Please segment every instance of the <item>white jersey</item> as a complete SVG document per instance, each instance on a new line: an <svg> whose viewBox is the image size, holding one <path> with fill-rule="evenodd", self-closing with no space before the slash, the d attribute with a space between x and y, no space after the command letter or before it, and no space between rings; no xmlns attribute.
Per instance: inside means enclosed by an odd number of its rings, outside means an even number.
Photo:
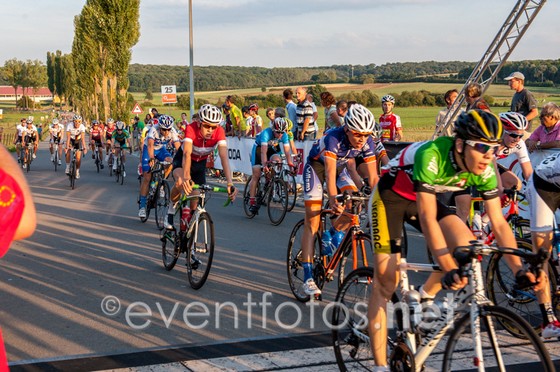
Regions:
<svg viewBox="0 0 560 372"><path fill-rule="evenodd" d="M560 187L560 152L557 152L547 157L539 164L535 167L534 172L536 174L545 181L555 185L555 186Z"/></svg>
<svg viewBox="0 0 560 372"><path fill-rule="evenodd" d="M61 137L63 134L63 126L59 124L58 124L55 129L54 125L49 126L49 133L54 137Z"/></svg>
<svg viewBox="0 0 560 372"><path fill-rule="evenodd" d="M73 140L80 140L84 134L86 130L84 124L80 124L76 129L73 122L67 125L66 132L70 132L70 138Z"/></svg>
<svg viewBox="0 0 560 372"><path fill-rule="evenodd" d="M35 125L32 125L31 128L26 127L28 126L23 127L21 133L22 137L29 136L31 137L37 135L37 129Z"/></svg>
<svg viewBox="0 0 560 372"><path fill-rule="evenodd" d="M169 143L180 142L177 131L173 127L167 134L167 136L163 137L159 129L159 125L153 125L149 130L146 136L144 143L147 146L149 138L154 140L154 150L158 150Z"/></svg>
<svg viewBox="0 0 560 372"><path fill-rule="evenodd" d="M22 135L23 131L27 128L25 127L27 126L20 124L16 126L17 134L18 137L22 137Z"/></svg>
<svg viewBox="0 0 560 372"><path fill-rule="evenodd" d="M500 148L496 154L496 159L503 159L514 153L517 157L520 164L530 162L528 151L524 140L520 140L514 147L510 148L505 146Z"/></svg>

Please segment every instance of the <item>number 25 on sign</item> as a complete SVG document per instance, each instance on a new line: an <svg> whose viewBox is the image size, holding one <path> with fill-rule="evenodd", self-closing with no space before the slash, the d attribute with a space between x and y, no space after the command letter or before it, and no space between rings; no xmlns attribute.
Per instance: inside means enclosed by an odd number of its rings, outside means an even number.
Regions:
<svg viewBox="0 0 560 372"><path fill-rule="evenodd" d="M161 86L162 99L162 103L164 104L169 103L177 103L176 85L168 85L166 86Z"/></svg>

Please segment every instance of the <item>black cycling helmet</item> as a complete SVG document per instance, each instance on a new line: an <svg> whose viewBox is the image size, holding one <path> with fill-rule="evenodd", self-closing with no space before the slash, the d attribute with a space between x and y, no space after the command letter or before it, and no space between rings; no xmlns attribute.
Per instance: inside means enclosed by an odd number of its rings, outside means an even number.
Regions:
<svg viewBox="0 0 560 372"><path fill-rule="evenodd" d="M454 125L456 137L465 140L471 140L492 143L498 143L502 136L503 128L502 123L498 117L494 114L489 112L477 109L474 109L460 114Z"/></svg>

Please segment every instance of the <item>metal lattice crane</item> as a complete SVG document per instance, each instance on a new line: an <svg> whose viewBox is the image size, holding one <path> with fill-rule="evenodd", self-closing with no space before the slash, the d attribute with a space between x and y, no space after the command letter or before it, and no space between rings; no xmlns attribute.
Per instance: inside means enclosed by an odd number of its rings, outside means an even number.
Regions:
<svg viewBox="0 0 560 372"><path fill-rule="evenodd" d="M516 4L480 61L473 70L455 101L448 111L441 125L436 128L433 138L434 139L442 135L452 135L452 127L450 124L454 122L456 116L458 115L465 100L465 88L471 83L479 83L482 87L482 94L486 91L491 82L494 80L512 52L539 12L546 2L546 0L518 0Z"/></svg>

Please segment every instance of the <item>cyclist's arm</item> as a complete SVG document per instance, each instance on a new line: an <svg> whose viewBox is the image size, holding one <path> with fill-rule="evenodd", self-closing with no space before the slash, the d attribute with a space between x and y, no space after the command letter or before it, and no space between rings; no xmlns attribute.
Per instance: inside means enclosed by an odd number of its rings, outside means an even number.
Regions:
<svg viewBox="0 0 560 372"><path fill-rule="evenodd" d="M237 189L234 187L231 168L229 162L227 150L227 144L223 144L218 146L218 154L220 158L223 169L227 182L227 187L229 196L232 201L234 201L237 194Z"/></svg>
<svg viewBox="0 0 560 372"><path fill-rule="evenodd" d="M154 165L153 164L152 158L153 160L155 156L154 153L154 143L155 143L154 139L150 138L149 138L147 142L147 145L148 153L150 161L150 165Z"/></svg>
<svg viewBox="0 0 560 372"><path fill-rule="evenodd" d="M81 136L82 148L85 155L87 152L87 148L85 139L85 135L86 135L85 131L81 133Z"/></svg>
<svg viewBox="0 0 560 372"><path fill-rule="evenodd" d="M526 163L521 163L520 165L522 172L523 178L528 181L531 176L533 172L533 170L531 162L524 162Z"/></svg>
<svg viewBox="0 0 560 372"><path fill-rule="evenodd" d="M190 194L192 192L191 179L191 175L192 151L193 145L192 141L185 141L183 144L183 157L182 161L183 173L183 189L186 194Z"/></svg>
<svg viewBox="0 0 560 372"><path fill-rule="evenodd" d="M261 146L261 154L260 152L261 158L261 163L263 167L266 165L268 158L267 160L267 156L268 146L266 142L262 142L260 146Z"/></svg>
<svg viewBox="0 0 560 372"><path fill-rule="evenodd" d="M288 166L293 167L294 165L292 159L290 145L290 143L286 143L288 144L284 144L284 152L288 165Z"/></svg>
<svg viewBox="0 0 560 372"><path fill-rule="evenodd" d="M67 138L66 143L66 149L68 150L70 149L71 139L71 134L68 130L66 133Z"/></svg>
<svg viewBox="0 0 560 372"><path fill-rule="evenodd" d="M29 237L34 231L36 227L36 211L31 192L25 179L17 163L11 155L5 148L4 146L0 146L0 167L18 183L23 195L24 207L23 212L14 236L14 240L20 240Z"/></svg>
<svg viewBox="0 0 560 372"><path fill-rule="evenodd" d="M449 252L446 241L440 226L437 220L437 205L436 194L422 191L417 191L417 202L418 216L425 239L432 254L444 272L449 272L454 269L457 269L458 267L453 258Z"/></svg>
<svg viewBox="0 0 560 372"><path fill-rule="evenodd" d="M337 176L336 173L336 164L337 166L336 158L325 156L324 160L325 170L325 180L327 188L327 194L329 198L329 208L333 209L335 212L340 213L344 211L344 207L336 201L337 190L336 181Z"/></svg>

